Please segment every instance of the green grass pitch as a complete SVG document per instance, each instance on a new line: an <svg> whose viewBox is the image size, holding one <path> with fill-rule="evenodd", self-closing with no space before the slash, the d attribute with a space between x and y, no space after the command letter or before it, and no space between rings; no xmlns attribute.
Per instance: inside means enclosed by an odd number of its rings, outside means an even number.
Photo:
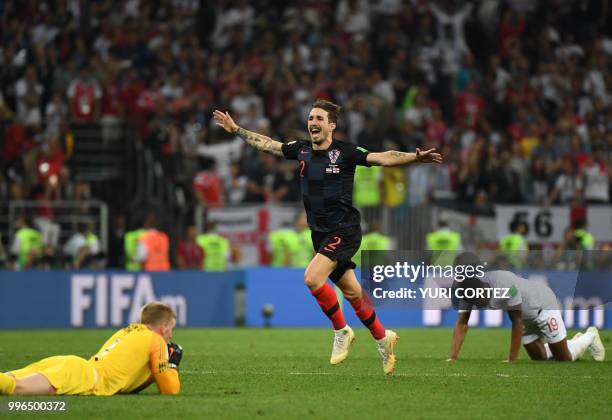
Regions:
<svg viewBox="0 0 612 420"><path fill-rule="evenodd" d="M448 329L399 329L400 339L397 348L398 364L394 377L383 376L381 362L374 343L366 329L359 329L349 360L335 367L328 364L332 341L331 331L322 329L179 329L175 331L174 340L184 346L185 354L181 367L182 393L175 397L159 397L153 385L141 394L109 397L61 397L68 403L68 413L49 415L55 417L116 419L155 418L183 419L238 418L361 418L365 419L394 418L517 418L609 418L612 414L612 362L597 363L589 359L575 363L530 362L522 349L520 361L512 365L502 363L509 345L509 330L470 329L459 361L454 364L444 362L453 332ZM113 331L109 330L59 330L55 331L0 331L0 372L13 369L50 355L71 353L89 358ZM7 413L7 401L28 398L0 397L0 416L20 416ZM612 331L601 332L610 359L612 355ZM40 396L28 400L43 400Z"/></svg>

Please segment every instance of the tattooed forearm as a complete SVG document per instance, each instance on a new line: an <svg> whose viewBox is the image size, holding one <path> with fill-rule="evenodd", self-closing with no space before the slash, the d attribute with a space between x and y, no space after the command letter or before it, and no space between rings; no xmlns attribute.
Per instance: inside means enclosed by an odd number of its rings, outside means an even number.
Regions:
<svg viewBox="0 0 612 420"><path fill-rule="evenodd" d="M272 139L268 137L245 129L240 127L236 130L236 134L244 140L250 145L258 150L269 153L279 156L283 156L281 149L281 143Z"/></svg>
<svg viewBox="0 0 612 420"><path fill-rule="evenodd" d="M388 159L387 165L391 166L408 164L417 160L416 153L409 153L394 151L388 151L386 152Z"/></svg>

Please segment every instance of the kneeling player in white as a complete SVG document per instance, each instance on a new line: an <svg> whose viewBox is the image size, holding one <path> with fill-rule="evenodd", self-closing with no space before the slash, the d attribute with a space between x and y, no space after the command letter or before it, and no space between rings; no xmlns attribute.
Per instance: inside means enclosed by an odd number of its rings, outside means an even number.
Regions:
<svg viewBox="0 0 612 420"><path fill-rule="evenodd" d="M489 271L481 279L471 278L454 284L452 293L459 312L454 329L449 361L456 361L468 329L468 322L472 308L489 309L501 309L507 311L512 323L511 341L508 362L517 360L521 342L532 360L575 361L582 357L583 353L588 349L596 361L603 361L605 357L605 350L596 327L589 327L585 333L578 333L570 340L566 339L566 329L553 291L545 284L525 279L509 271Z"/></svg>

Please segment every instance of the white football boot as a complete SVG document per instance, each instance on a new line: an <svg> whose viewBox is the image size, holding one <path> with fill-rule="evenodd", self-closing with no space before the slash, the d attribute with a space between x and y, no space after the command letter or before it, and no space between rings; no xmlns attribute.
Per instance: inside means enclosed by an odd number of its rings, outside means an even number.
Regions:
<svg viewBox="0 0 612 420"><path fill-rule="evenodd" d="M600 362L604 361L605 357L605 348L601 340L598 329L592 326L587 329L587 333L591 332L594 336L593 340L589 347L589 350L594 360Z"/></svg>
<svg viewBox="0 0 612 420"><path fill-rule="evenodd" d="M385 330L386 335L383 339L377 340L378 350L381 355L383 359L383 370L386 375L392 375L395 368L396 360L394 353L394 347L397 342L399 338L395 332L391 330Z"/></svg>
<svg viewBox="0 0 612 420"><path fill-rule="evenodd" d="M334 340L332 352L330 360L330 365L336 365L341 363L348 357L349 353L349 349L351 345L355 339L355 335L351 327L347 325L345 327L339 330L334 330Z"/></svg>

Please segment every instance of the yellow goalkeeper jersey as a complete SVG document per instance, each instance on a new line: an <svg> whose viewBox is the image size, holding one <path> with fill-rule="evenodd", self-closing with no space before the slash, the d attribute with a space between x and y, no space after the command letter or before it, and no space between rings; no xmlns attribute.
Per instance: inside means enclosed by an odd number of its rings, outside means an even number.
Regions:
<svg viewBox="0 0 612 420"><path fill-rule="evenodd" d="M140 391L155 381L161 394L176 394L181 389L177 370L169 367L169 358L167 345L164 339L143 324L132 324L118 331L107 340L96 354L88 360L95 368L98 375L98 381L93 390L94 395L113 395L119 393L131 393Z"/></svg>

